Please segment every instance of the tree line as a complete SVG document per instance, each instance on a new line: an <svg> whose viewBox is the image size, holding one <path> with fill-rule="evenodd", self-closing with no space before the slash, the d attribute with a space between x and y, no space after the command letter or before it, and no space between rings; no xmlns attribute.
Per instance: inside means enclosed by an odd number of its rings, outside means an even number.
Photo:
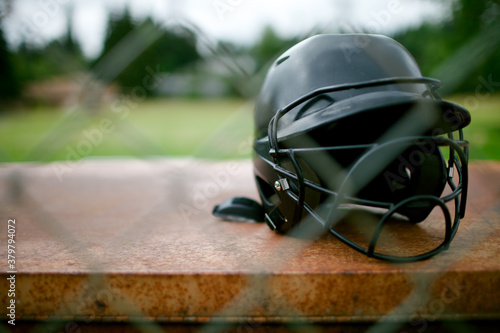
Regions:
<svg viewBox="0 0 500 333"><path fill-rule="evenodd" d="M14 49L8 47L0 24L0 100L19 98L26 83L79 71L92 73L95 78L106 84L115 83L125 91L139 84L143 78L145 66L156 66L158 71L170 73L199 63L207 58L220 56L233 57L247 56L252 59L251 69L233 71L226 79L234 87L232 94L245 95L245 88L238 88L244 78L264 71L271 61L280 53L300 40L319 31L310 31L307 35L290 38L282 38L270 27L265 28L261 37L253 46L243 46L221 41L206 54L200 54L200 31L182 25L162 26L148 18L136 23L127 9L123 13L109 15L106 35L101 53L94 60L84 57L80 46L73 36L70 20L65 35L42 46L23 42ZM399 32L391 36L403 44L417 60L425 76L432 76L445 81L445 93L474 92L482 81L491 82L490 87L497 87L493 84L500 81L500 6L497 0L457 0L452 3L448 17L440 22L424 22L418 27Z"/></svg>

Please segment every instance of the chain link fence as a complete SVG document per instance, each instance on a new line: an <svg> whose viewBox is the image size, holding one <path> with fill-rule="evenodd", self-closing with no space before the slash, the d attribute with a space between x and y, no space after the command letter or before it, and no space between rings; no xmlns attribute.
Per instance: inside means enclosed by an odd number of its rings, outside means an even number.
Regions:
<svg viewBox="0 0 500 333"><path fill-rule="evenodd" d="M118 267L113 263L123 252L114 255L108 252L126 245L111 242L102 246L109 258L100 260L92 253L87 240L81 239L78 230L64 220L77 218L64 210L65 201L72 202L69 206L76 207L74 201L80 198L85 206L85 193L94 193L85 187L88 177L113 177L113 168L126 168L119 173L134 175L138 169L141 176L133 178L132 184L119 184L127 177L107 183L117 187L101 190L113 196L128 195L132 198L153 178L164 188L154 197L148 197L149 202L118 215L127 221L125 228L116 231L115 241L141 239L145 242L153 236L147 230L158 230L164 221L158 219L159 215L181 217L187 226L208 216L213 202L228 194L237 194L242 186L237 179L253 182L250 164L253 142L252 126L248 126L253 108L253 100L267 70L249 74L245 69L249 67L228 51L217 47L215 40L184 17L173 17L171 23L180 24L196 32L199 42L212 58L217 60L237 77L238 90L248 97L226 122L213 129L211 136L200 144L189 158L172 158L169 152L134 123L132 114L140 111L146 100L146 91L163 79L156 71L156 64L150 64L144 70L144 79L125 96L120 95L110 103L111 109L95 107L105 88L90 77L83 82L84 90L79 102L69 105L65 113L23 158L27 161L39 161L35 164L10 162L6 154L1 155L3 163L1 216L3 222L15 217L20 231L25 218L36 224L34 231L48 236L47 248L31 249L32 253L22 252L23 239L17 234L19 278L27 264L23 258L41 262L53 260L52 255L59 250L66 253L70 249L72 259L86 268L79 287L75 287L72 300L62 300L61 304L76 311L77 315L60 316L53 322L49 316L28 316L18 331L33 332L79 332L107 330L153 332L193 330L203 332L256 332L277 331L322 332L330 329L327 323L335 318L326 314L312 319L287 304L288 295L282 295L280 289L272 289L265 274L253 275L241 291L215 318L203 317L175 317L149 316L130 296L110 287L103 272ZM387 332L425 332L429 330L467 331L475 329L453 321L436 323L445 313L447 318L455 318L448 308L470 286L448 278L447 270L456 266L463 259L458 257L442 261L441 272L432 275L416 274L411 282L412 289L399 305L393 308L383 318L371 317L372 321L344 324L352 331ZM154 30L136 30L120 42L112 52L93 67L94 74L110 82L145 49L159 37ZM479 53L484 54L498 47L498 33L488 30L466 45L436 71L440 77L453 77L452 83L460 80L458 68L467 69ZM88 169L88 158L110 135L126 149L144 160L111 161L112 168L101 171ZM278 255L275 261L264 261L262 267L252 267L253 271L271 272L286 268L291 260L318 242L339 242L334 237L316 234L317 230L304 230L312 237L295 243L296 247ZM117 300L134 315L110 318L106 313L106 305ZM81 208L89 212L88 216L79 216L81 226L87 218L99 218L106 224L107 207L90 206ZM75 198L56 197L52 192L72 181L81 191ZM238 259L230 253L244 251L247 238L241 234L230 249L221 249L231 261ZM222 19L239 5L240 1L218 1L216 14ZM213 238L213 233L204 229L212 226L203 222L196 230L202 235ZM419 265L420 271L435 270L433 261ZM61 274L67 270L72 274L70 262L60 262ZM487 236L479 237L467 247L476 249ZM40 184L50 184L43 203ZM16 328L2 321L0 330L8 332ZM439 280L442 290L433 290L429 287ZM148 270L149 265L136 262L135 267ZM51 162L62 151L66 159ZM470 223L460 233L476 230ZM246 161L226 160L235 156L245 157ZM244 312L253 313L248 317L231 315ZM7 240L2 236L2 251L7 248ZM126 321L131 327L121 326L115 322ZM265 318L270 313L274 314L272 323ZM475 102L484 101L485 95L480 95ZM8 232L6 224L2 229L5 236ZM115 205L108 208L120 207L118 198ZM75 174L83 179L77 182ZM489 207L489 212L499 210Z"/></svg>

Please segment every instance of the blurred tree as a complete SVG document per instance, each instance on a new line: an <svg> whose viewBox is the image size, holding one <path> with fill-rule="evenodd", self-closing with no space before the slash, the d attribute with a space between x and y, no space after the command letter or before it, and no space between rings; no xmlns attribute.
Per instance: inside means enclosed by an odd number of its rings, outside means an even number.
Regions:
<svg viewBox="0 0 500 333"><path fill-rule="evenodd" d="M20 91L19 82L15 72L12 65L12 55L8 49L7 44L5 40L2 27L0 26L0 89L0 100L10 100L14 99L19 96Z"/></svg>
<svg viewBox="0 0 500 333"><path fill-rule="evenodd" d="M77 58L81 58L82 54L79 44L74 40L73 35L72 26L73 28L73 8L70 4L66 9L66 15L67 19L66 32L64 37L62 38L61 43L62 48L67 52L65 53L71 54L77 57Z"/></svg>
<svg viewBox="0 0 500 333"><path fill-rule="evenodd" d="M470 67L468 75L464 75L460 83L456 88L459 91L475 91L477 87L490 77L496 82L500 81L500 44L500 2L497 0L459 0L454 3L453 18L452 22L454 30L454 38L452 41L452 49L457 50L468 45L471 52L466 49L462 58L457 60L456 70L466 70L465 63ZM500 92L500 88L497 82L495 87L489 86L488 89L491 93L493 88ZM467 57L467 53L475 56L473 57Z"/></svg>
<svg viewBox="0 0 500 333"><path fill-rule="evenodd" d="M413 55L419 64L425 76L434 76L444 81L445 85L442 90L446 93L474 91L481 82L481 78L486 79L491 76L495 81L500 81L500 64L498 60L500 56L500 6L498 1L488 0L456 0L451 3L451 16L442 22L436 23L424 22L421 26L398 33L393 37L404 45Z"/></svg>
<svg viewBox="0 0 500 333"><path fill-rule="evenodd" d="M36 81L56 76L66 75L85 70L89 67L82 53L78 42L74 40L72 30L72 20L71 9L67 13L67 22L66 33L58 40L54 40L43 46L36 45L23 41L15 52L15 57L13 63L17 76L22 84L32 81Z"/></svg>
<svg viewBox="0 0 500 333"><path fill-rule="evenodd" d="M127 8L121 16L110 15L108 23L108 29L102 52L94 62L94 74L101 80L108 83L116 82L126 91L143 84L144 77L148 74L147 67L157 72L173 72L200 59L200 56L196 48L196 35L188 29L176 26L168 29L155 23L150 17L139 23L134 22Z"/></svg>
<svg viewBox="0 0 500 333"><path fill-rule="evenodd" d="M156 24L149 18L140 25L145 31L147 26L152 30L157 32L157 39L137 57L128 70L129 77L128 81L124 81L124 86L129 87L133 87L133 85L142 84L144 77L147 73L146 68L148 67L153 69L157 72L161 72L165 73L178 71L189 65L191 65L201 58L196 47L196 37L194 33L186 28L178 26L170 27L168 30Z"/></svg>
<svg viewBox="0 0 500 333"><path fill-rule="evenodd" d="M452 3L453 14L451 22L454 29L454 37L452 42L455 47L459 46L466 40L481 32L481 31L488 22L485 19L486 14L491 7L491 6L495 4L492 0L459 0Z"/></svg>
<svg viewBox="0 0 500 333"><path fill-rule="evenodd" d="M435 67L447 59L453 51L452 45L448 42L454 37L454 32L450 22L444 22L436 24L424 22L420 27L399 33L394 36L394 38L404 45L414 57L419 65L424 75L429 75Z"/></svg>
<svg viewBox="0 0 500 333"><path fill-rule="evenodd" d="M133 21L129 12L128 8L126 8L121 16L120 15L110 14L108 18L107 31L102 51L95 61L96 63L103 58L107 54L126 36L134 29L135 25Z"/></svg>

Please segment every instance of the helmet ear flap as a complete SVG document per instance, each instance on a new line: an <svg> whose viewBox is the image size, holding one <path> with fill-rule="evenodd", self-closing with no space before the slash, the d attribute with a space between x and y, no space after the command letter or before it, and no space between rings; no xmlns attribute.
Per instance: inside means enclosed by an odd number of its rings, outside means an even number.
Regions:
<svg viewBox="0 0 500 333"><path fill-rule="evenodd" d="M358 193L358 197L362 199L374 201L390 202L395 204L408 198L421 195L428 196L440 197L443 192L446 185L446 163L440 149L436 146L432 145L433 149L426 149L424 145L414 144L402 152L367 185ZM429 205L428 201L419 202L418 200L409 205L403 206L398 209L397 213L407 217L411 222L416 223L424 221L433 209L435 205ZM373 151L365 160L362 165L358 165L356 169L360 169L370 164L384 155L383 148ZM357 175L351 173L353 180Z"/></svg>
<svg viewBox="0 0 500 333"><path fill-rule="evenodd" d="M430 195L439 198L443 192L446 185L446 165L440 149L436 147L434 151L430 153L417 150L412 150L409 154L417 152L420 157L419 165L414 166L413 170L409 169L410 175L406 196L409 197L423 195ZM434 208L436 204L430 204L427 200L417 201L411 205L402 206L397 212L407 217L413 223L418 223L424 221Z"/></svg>
<svg viewBox="0 0 500 333"><path fill-rule="evenodd" d="M316 209L320 203L321 197L321 193L306 186L301 186L299 180L289 178L285 178L288 185L287 190L265 181L262 177L256 174L256 181L258 190L262 200L262 204L266 213L266 221L271 228L277 230L278 232L285 233L289 231L298 224L308 214L303 205L305 204L312 209ZM295 165L289 157L285 157L280 160L280 165L287 170L295 170L295 174L302 174L305 181L314 183L319 185L320 181L317 175L305 160L299 157L294 157ZM301 194L303 190L304 202L301 207L298 199ZM267 178L279 183L279 178ZM300 169L296 171L296 165Z"/></svg>

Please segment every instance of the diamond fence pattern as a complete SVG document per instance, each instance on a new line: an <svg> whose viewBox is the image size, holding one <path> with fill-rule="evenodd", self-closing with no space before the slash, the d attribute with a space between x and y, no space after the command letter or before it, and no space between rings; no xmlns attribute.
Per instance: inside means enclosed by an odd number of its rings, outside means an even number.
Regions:
<svg viewBox="0 0 500 333"><path fill-rule="evenodd" d="M102 322L112 329L115 321L124 321L132 324L133 330L148 332L165 332L164 322L178 322L169 328L182 330L182 324L197 322L190 328L202 332L265 332L270 321L275 321L275 330L286 329L311 332L324 330L323 322L336 319L330 316L305 317L298 309L287 304L288 295L280 295L279 289L272 289L264 275L255 275L220 313L214 313L215 318L182 316L172 317L152 316L141 309L130 296L108 288L103 274L108 268L109 262L96 260L86 242L80 239L78 232L67 226L66 222L53 214L53 208L40 204L31 191L32 176L22 168L10 167L2 193L2 221L6 221L14 211L21 222L24 216L38 223L37 230L53 236L54 252L59 248L71 249L71 255L76 262L85 263L86 272L95 272L82 277L80 290L76 285L72 287L67 299L53 301L77 313L58 317L56 322L44 320L51 318L44 315L26 318L42 321L27 324L23 327L31 332L48 331L80 332L98 330ZM237 194L240 185L232 183L235 176L248 180L242 173L247 168L231 169L232 161L220 162L217 169L209 170L203 159L226 158L225 154L233 148L250 157L252 146L252 133L235 131L239 118L235 116L218 128L214 128L213 135L205 142L201 142L193 157L167 168L157 168L152 171L158 182L163 182L164 190L146 206L136 208L139 214L129 220L128 228L116 231L116 241L151 237L146 230L154 230L164 221L158 220L158 212L177 212L188 223L202 215L198 212L209 209L214 197L231 193ZM50 163L40 170L53 179L54 186L71 180L72 171L82 167L81 158L90 155L93 148L101 143L104 135L114 133L125 147L141 156L168 156L169 152L164 150L151 140L129 119L126 110L102 114L93 105L102 88L89 79L83 103L70 106L66 115L36 144L25 160L49 161L53 155L62 150L67 152L67 160ZM442 279L451 285L445 290L437 292L428 288L433 283L426 274L414 278L413 288L404 301L387 313L387 320L373 316L374 321L358 325L357 329L379 332L409 330L424 332L456 300L465 286L446 280L446 270L457 264L463 258L455 258L444 262L441 273L433 276L435 280ZM158 37L154 30L132 32L105 58L93 70L108 83ZM246 73L244 64L239 64L229 51L216 47L215 42L192 22L175 18L176 22L196 31L201 44L234 73L241 77L238 89L247 95L250 101L234 113L250 113L252 108L252 98L265 73ZM321 241L336 242L332 236L318 236L315 229L304 232L315 236L279 256L272 267L265 261L260 269L264 272L284 268L294 256L300 254L320 237ZM492 34L484 34L463 48L457 55L439 69L440 76L445 77L470 60L467 51L477 45L487 47ZM106 304L117 298L132 316L112 317L106 315ZM185 179L206 172L213 172L206 187L199 187ZM143 96L138 94L127 101L132 108L140 109ZM145 81L159 79L154 77L155 63L145 69ZM242 235L230 251L240 251L245 247L246 235ZM223 146L219 156L207 155L206 151L213 146ZM24 253L25 257L46 259L41 248L39 252ZM104 246L107 250L124 246L112 241ZM478 237L475 243L467 245L472 249L478 247L484 238ZM197 230L203 235L212 236L202 225ZM84 133L84 139L74 142L75 133ZM60 198L54 205L64 206L64 202L72 198ZM0 329L8 332L12 327L2 322ZM424 263L419 267L424 271L433 265ZM247 317L233 314L246 312L252 314ZM130 184L140 191L141 183ZM2 235L2 252L7 247ZM128 191L122 185L116 191ZM17 264L24 266L22 256ZM334 161L330 161L333 168L337 168ZM227 170L227 177L219 172ZM85 184L77 184L85 191ZM467 225L466 229L474 230L473 226ZM320 323L308 322L311 318ZM220 15L230 14L221 10ZM149 221L145 230L144 221ZM88 309L90 303L94 310ZM232 176L230 170L236 170Z"/></svg>

